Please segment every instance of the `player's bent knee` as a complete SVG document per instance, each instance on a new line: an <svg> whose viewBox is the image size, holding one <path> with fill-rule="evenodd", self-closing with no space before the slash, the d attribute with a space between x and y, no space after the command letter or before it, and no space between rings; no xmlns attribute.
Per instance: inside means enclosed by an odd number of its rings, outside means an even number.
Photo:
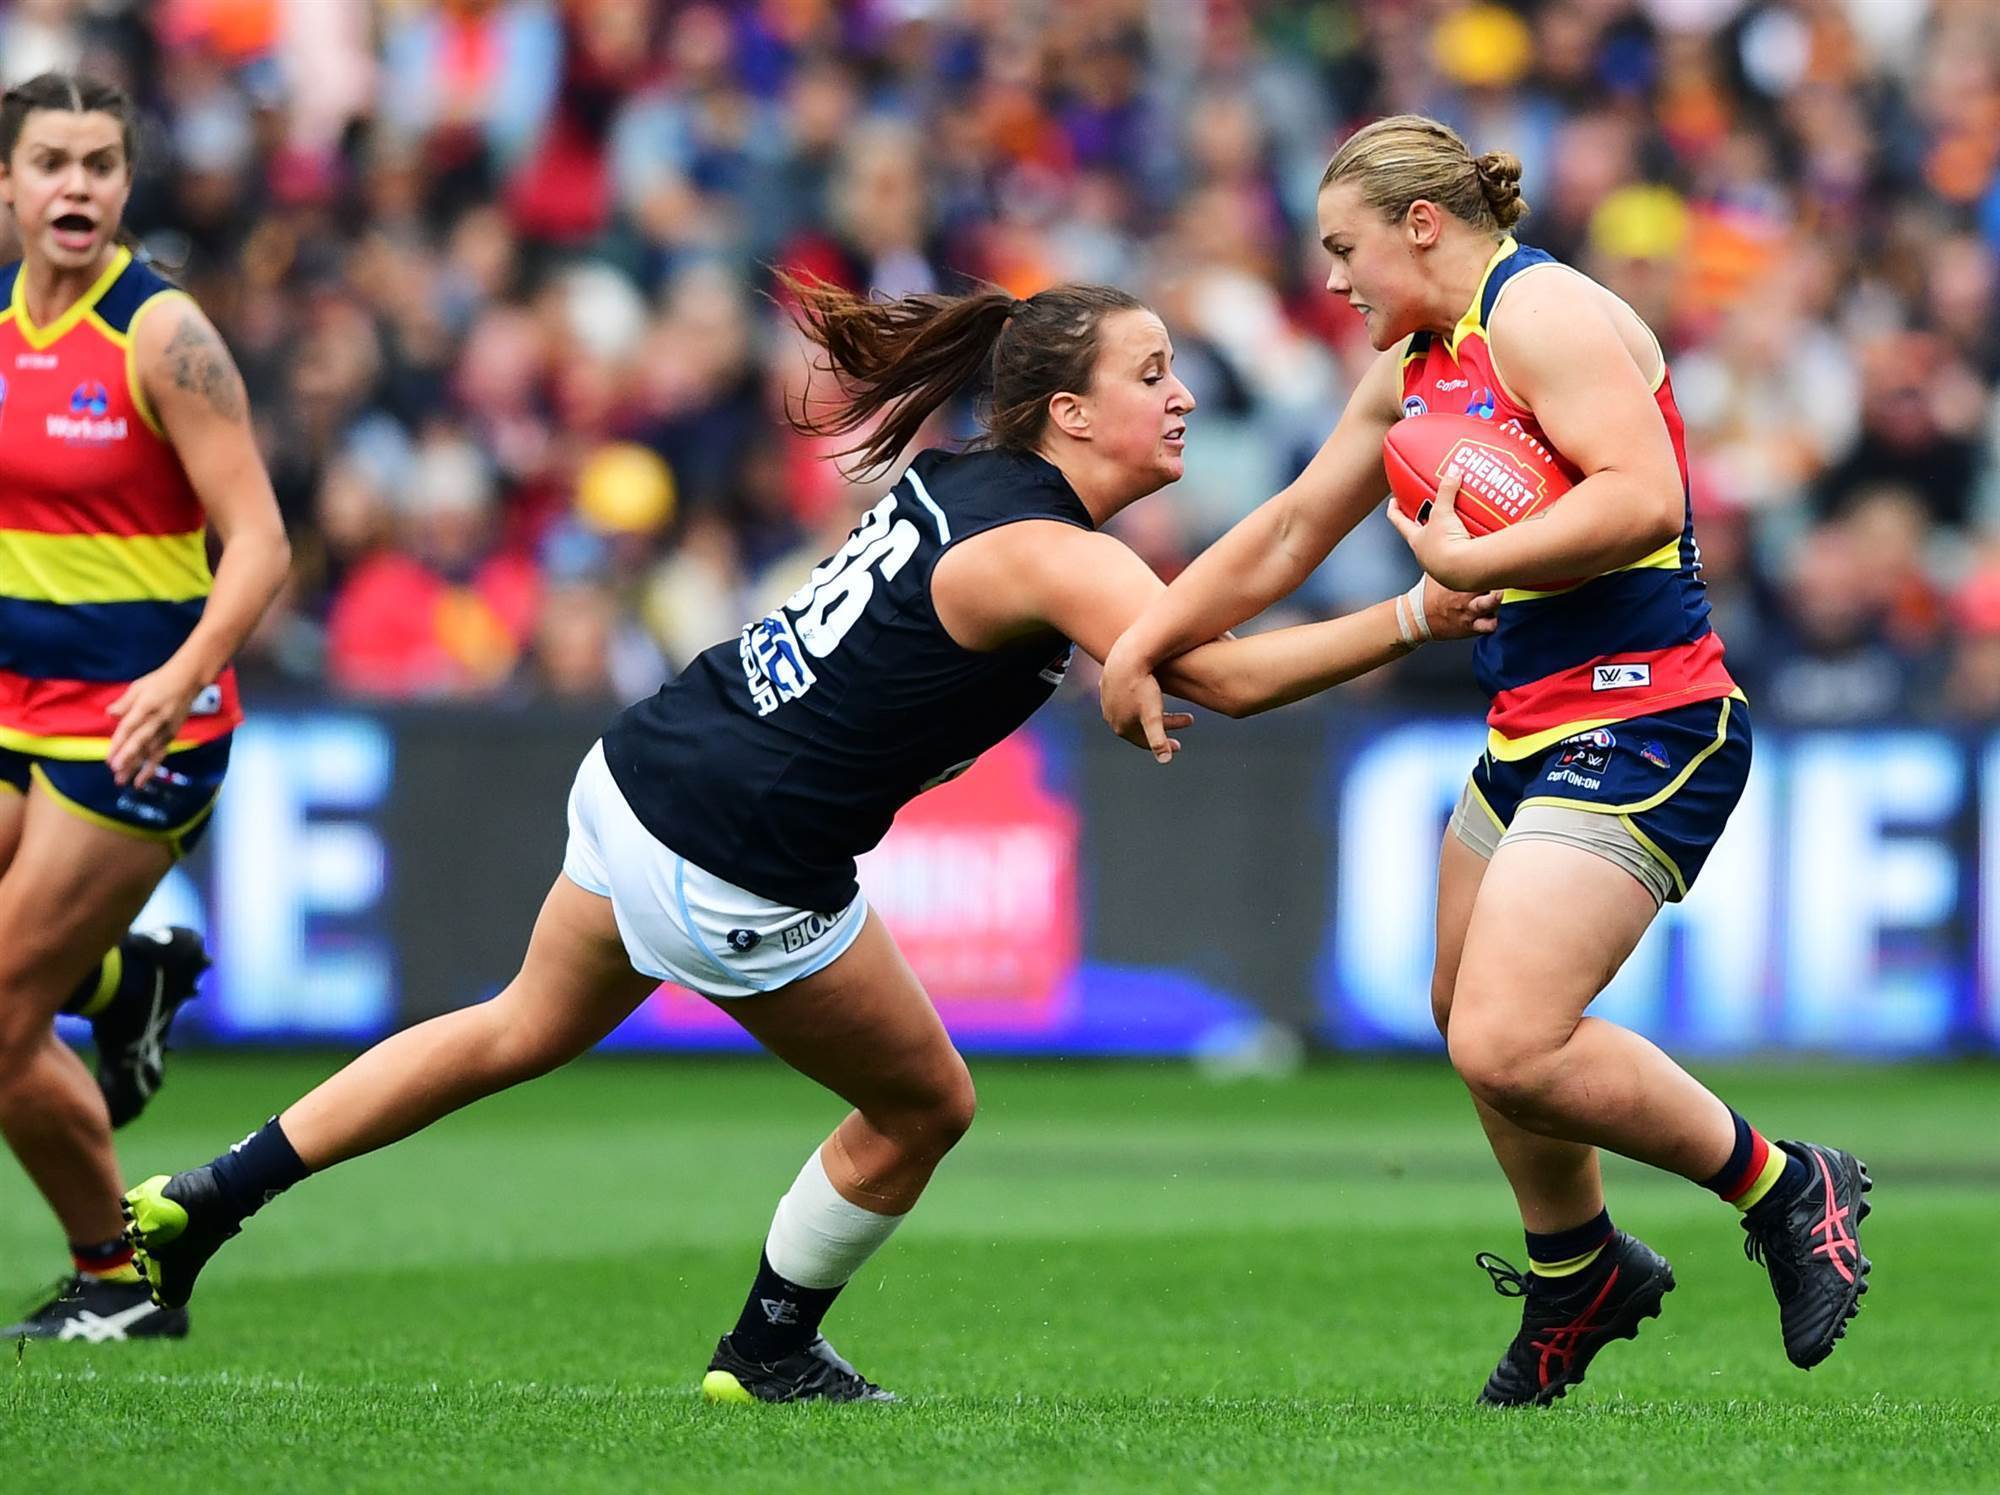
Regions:
<svg viewBox="0 0 2000 1495"><path fill-rule="evenodd" d="M1462 1020L1447 1032L1448 1051L1455 1070L1472 1093L1490 1107L1513 1120L1524 1121L1540 1114L1555 1078L1555 1056L1502 1025Z"/></svg>
<svg viewBox="0 0 2000 1495"><path fill-rule="evenodd" d="M977 1108L977 1098L971 1076L962 1059L953 1051L949 1063L927 1081L920 1092L885 1113L868 1118L913 1159L938 1160L948 1153L970 1130Z"/></svg>
<svg viewBox="0 0 2000 1495"><path fill-rule="evenodd" d="M977 1094L970 1074L962 1059L954 1054L953 1071L936 1104L931 1120L935 1135L940 1139L944 1150L948 1150L968 1133L975 1119L977 1108Z"/></svg>

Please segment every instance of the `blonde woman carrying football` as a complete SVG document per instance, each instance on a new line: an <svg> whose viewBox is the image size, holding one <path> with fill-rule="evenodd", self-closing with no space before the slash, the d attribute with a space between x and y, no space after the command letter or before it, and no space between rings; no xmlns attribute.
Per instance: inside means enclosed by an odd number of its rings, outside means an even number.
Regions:
<svg viewBox="0 0 2000 1495"><path fill-rule="evenodd" d="M1168 758L1155 670L1291 593L1384 494L1383 440L1398 420L1440 413L1514 427L1554 452L1576 485L1524 522L1474 536L1457 515L1458 476L1447 472L1424 524L1390 506L1388 515L1430 577L1453 590L1503 590L1499 629L1475 645L1475 675L1491 699L1488 742L1451 819L1441 851L1433 1012L1522 1214L1530 1264L1525 1274L1482 1252L1499 1292L1523 1297L1523 1323L1480 1395L1489 1404L1549 1403L1565 1393L1609 1340L1632 1337L1675 1284L1667 1261L1610 1222L1597 1156L1604 1148L1698 1182L1741 1210L1748 1254L1768 1267L1789 1359L1806 1368L1830 1355L1868 1284L1858 1238L1869 1175L1852 1154L1811 1143L1770 1142L1645 1038L1586 1013L1666 902L1684 897L1742 793L1752 757L1749 715L1710 623L1691 519L1683 429L1659 342L1638 316L1611 292L1510 236L1525 208L1514 156L1473 153L1448 126L1407 114L1373 123L1346 141L1322 177L1317 217L1332 264L1326 287L1360 311L1378 358L1324 446L1297 480L1242 521L1160 595L1111 652L1102 686L1106 721Z"/></svg>

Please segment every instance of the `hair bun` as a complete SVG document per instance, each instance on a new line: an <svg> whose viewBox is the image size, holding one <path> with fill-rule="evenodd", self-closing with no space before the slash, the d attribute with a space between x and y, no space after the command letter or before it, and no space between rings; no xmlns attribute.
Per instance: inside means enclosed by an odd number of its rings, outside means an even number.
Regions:
<svg viewBox="0 0 2000 1495"><path fill-rule="evenodd" d="M1520 184L1523 168L1518 157L1509 152L1491 151L1475 157L1473 163L1482 194L1488 206L1503 229L1511 227L1527 210L1522 200Z"/></svg>

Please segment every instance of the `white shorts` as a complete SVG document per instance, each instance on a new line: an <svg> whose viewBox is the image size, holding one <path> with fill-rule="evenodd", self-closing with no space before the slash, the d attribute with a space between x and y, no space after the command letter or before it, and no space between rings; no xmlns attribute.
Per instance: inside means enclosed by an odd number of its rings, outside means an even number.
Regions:
<svg viewBox="0 0 2000 1495"><path fill-rule="evenodd" d="M737 998L775 990L823 970L848 949L868 915L866 900L860 895L834 915L802 910L767 900L694 866L655 838L636 817L611 776L600 741L580 765L568 802L569 835L562 872L579 887L610 900L622 941L635 970L713 998Z"/></svg>

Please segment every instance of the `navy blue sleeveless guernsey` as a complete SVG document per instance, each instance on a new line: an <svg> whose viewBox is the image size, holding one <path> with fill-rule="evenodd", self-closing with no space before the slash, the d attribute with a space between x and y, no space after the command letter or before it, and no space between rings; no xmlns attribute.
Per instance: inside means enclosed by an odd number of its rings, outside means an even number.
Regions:
<svg viewBox="0 0 2000 1495"><path fill-rule="evenodd" d="M838 912L857 895L855 858L880 842L898 810L918 793L955 776L1022 724L1057 689L1067 668L1071 645L1052 631L990 653L970 652L951 639L930 600L932 569L952 545L1002 525L1037 518L1092 528L1091 516L1059 470L1037 455L998 451L953 454L933 449L920 454L845 541L778 610L701 654L682 675L622 713L603 739L608 768L636 816L655 838L697 867L775 902L818 912Z"/></svg>

